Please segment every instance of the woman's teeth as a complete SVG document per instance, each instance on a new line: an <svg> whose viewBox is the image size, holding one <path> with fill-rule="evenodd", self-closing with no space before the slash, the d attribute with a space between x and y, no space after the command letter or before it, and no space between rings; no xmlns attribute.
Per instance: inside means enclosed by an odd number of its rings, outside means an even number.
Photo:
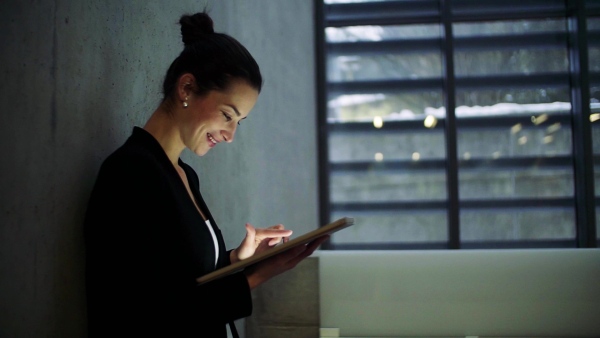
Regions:
<svg viewBox="0 0 600 338"><path fill-rule="evenodd" d="M214 144L215 144L219 143L213 138L211 134L208 134L208 137L210 141Z"/></svg>

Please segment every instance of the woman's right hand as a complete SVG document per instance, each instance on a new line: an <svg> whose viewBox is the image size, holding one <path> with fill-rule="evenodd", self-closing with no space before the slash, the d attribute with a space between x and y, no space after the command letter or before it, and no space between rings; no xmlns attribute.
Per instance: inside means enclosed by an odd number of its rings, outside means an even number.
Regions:
<svg viewBox="0 0 600 338"><path fill-rule="evenodd" d="M304 245L299 245L276 255L246 269L245 272L250 288L253 289L270 279L293 268L304 259L309 256L325 241L331 236L328 235L324 235Z"/></svg>
<svg viewBox="0 0 600 338"><path fill-rule="evenodd" d="M292 230L287 230L281 223L267 228L256 228L246 222L246 235L240 246L231 252L231 263L234 263L252 256L272 248L277 244L281 242L287 242L292 234Z"/></svg>

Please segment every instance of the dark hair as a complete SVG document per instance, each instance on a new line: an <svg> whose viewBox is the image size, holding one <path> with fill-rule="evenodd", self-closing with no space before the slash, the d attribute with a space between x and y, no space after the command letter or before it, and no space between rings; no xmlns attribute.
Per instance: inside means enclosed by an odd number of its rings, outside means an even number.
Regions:
<svg viewBox="0 0 600 338"><path fill-rule="evenodd" d="M253 57L241 43L227 34L214 32L213 21L207 13L203 11L192 15L183 15L179 21L184 48L180 54L171 64L166 74L163 84L163 101L169 98L175 88L178 78L185 73L193 74L197 82L196 94L203 95L212 90L226 90L233 79L243 79L260 93L263 82L259 67Z"/></svg>

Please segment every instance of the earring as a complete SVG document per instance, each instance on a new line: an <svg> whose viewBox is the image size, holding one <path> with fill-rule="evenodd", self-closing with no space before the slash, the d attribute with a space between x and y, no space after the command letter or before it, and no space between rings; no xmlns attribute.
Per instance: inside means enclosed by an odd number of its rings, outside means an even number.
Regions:
<svg viewBox="0 0 600 338"><path fill-rule="evenodd" d="M184 102L183 103L183 107L186 108L188 107L187 99L189 98L186 97Z"/></svg>

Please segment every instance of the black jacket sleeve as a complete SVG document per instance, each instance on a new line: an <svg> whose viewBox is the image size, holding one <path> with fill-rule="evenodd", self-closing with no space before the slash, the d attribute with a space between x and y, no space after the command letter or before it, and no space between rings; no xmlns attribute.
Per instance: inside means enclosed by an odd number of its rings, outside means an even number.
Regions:
<svg viewBox="0 0 600 338"><path fill-rule="evenodd" d="M252 303L249 286L243 272L236 273L224 278L199 286L194 280L201 275L214 270L214 248L204 224L198 220L189 206L191 198L182 194L170 172L153 158L142 154L122 156L117 154L108 158L102 165L90 198L84 224L86 251L86 281L88 308L89 337L103 336L114 336L115 331L126 335L217 337L225 337L225 323L251 315ZM217 226L213 224L221 245L221 265L229 263L228 253L224 249L223 240Z"/></svg>

